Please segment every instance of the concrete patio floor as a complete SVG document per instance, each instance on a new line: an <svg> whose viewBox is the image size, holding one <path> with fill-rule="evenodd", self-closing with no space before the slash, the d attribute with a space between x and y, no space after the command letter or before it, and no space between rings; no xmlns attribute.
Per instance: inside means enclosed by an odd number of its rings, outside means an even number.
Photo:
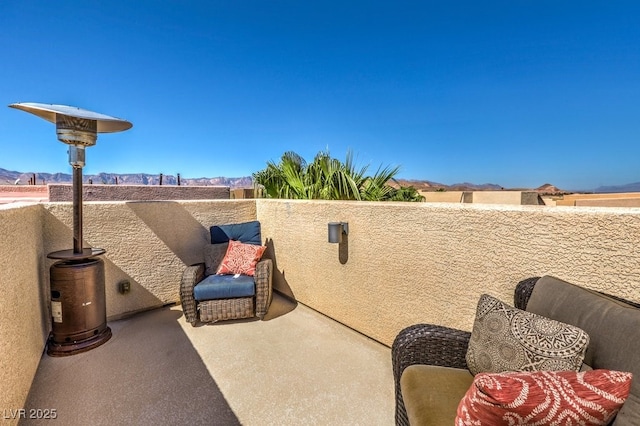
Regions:
<svg viewBox="0 0 640 426"><path fill-rule="evenodd" d="M58 424L73 425L239 425L393 425L394 396L390 349L304 306L276 295L265 320L226 321L194 328L184 320L180 306L168 307L138 314L127 319L109 322L113 336L107 343L86 353L58 358L43 356L24 408L29 409L55 410ZM50 420L23 419L19 424L48 424Z"/></svg>

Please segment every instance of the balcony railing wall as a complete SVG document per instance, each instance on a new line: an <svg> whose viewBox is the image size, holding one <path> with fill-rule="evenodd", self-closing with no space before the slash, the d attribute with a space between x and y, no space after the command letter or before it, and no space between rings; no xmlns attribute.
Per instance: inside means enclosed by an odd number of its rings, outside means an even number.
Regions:
<svg viewBox="0 0 640 426"><path fill-rule="evenodd" d="M264 226L265 236L272 239L277 265L277 288L290 293L299 301L389 346L400 329L413 323L429 322L471 330L479 295L486 292L511 303L516 282L528 277L550 274L574 283L640 302L640 209L421 203L388 203L257 200L258 216ZM327 222L348 221L348 242L342 247L327 242ZM340 249L347 249L346 263L340 263Z"/></svg>
<svg viewBox="0 0 640 426"><path fill-rule="evenodd" d="M0 404L1 410L18 409L22 408L42 354L45 340L49 330L48 321L48 314L44 307L47 303L48 298L41 284L46 269L42 235L43 225L43 210L41 205L20 206L6 205L0 207L0 358Z"/></svg>
<svg viewBox="0 0 640 426"><path fill-rule="evenodd" d="M109 321L134 312L178 301L178 286L184 266L202 261L202 246L208 243L209 225L260 219L269 255L275 262L274 286L279 291L388 346L400 329L413 323L430 322L466 329L471 327L478 297L485 292L510 302L515 284L526 277L551 274L584 286L640 301L640 209L488 205L470 204L333 202L258 199L240 200L129 202L89 202L84 204L84 235L87 245L104 248L107 313ZM2 407L20 407L27 393L49 330L48 269L52 262L45 257L48 252L69 248L72 244L72 208L69 202L0 208L0 231L2 236L0 282L0 329L2 341L2 382L12 393L3 393ZM327 223L336 221L349 222L349 233L341 244L327 243ZM132 290L124 296L117 291L121 280L129 280Z"/></svg>
<svg viewBox="0 0 640 426"><path fill-rule="evenodd" d="M239 201L219 200L186 202L164 201L109 202L86 202L83 209L85 245L104 248L107 253L102 257L105 262L105 287L108 319L113 319L135 312L179 301L179 283L185 266L203 261L202 247L209 242L209 225L214 224L256 220L256 205L254 200ZM68 247L72 242L72 209L68 203L45 204L45 221L46 237L44 241L45 252L60 250ZM131 291L124 295L118 292L118 285L123 279L131 283Z"/></svg>
<svg viewBox="0 0 640 426"><path fill-rule="evenodd" d="M183 204L169 201L155 202L87 202L83 207L85 245L104 248L108 252L102 257L105 262L105 289L108 320L112 320L139 311L179 301L178 288L184 266L202 261L202 246L208 242L209 224L256 220L256 205L254 200L218 200L214 201L194 201ZM50 327L49 288L49 268L54 262L46 258L48 252L72 248L73 244L73 211L71 203L51 203L25 206L18 204L0 206L0 293L0 340L2 347L0 354L0 408L21 409L43 352ZM123 295L118 292L118 282L128 280L131 285L130 293Z"/></svg>

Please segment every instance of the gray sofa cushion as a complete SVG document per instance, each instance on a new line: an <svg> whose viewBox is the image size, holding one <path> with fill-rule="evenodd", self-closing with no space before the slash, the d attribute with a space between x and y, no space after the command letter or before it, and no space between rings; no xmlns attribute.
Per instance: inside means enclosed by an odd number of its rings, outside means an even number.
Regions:
<svg viewBox="0 0 640 426"><path fill-rule="evenodd" d="M640 310L595 292L569 283L551 276L545 276L538 280L527 306L526 310L546 317L578 326L589 334L590 340L584 362L595 369L608 369L631 372L634 376L630 394L614 422L615 426L631 426L640 424Z"/></svg>

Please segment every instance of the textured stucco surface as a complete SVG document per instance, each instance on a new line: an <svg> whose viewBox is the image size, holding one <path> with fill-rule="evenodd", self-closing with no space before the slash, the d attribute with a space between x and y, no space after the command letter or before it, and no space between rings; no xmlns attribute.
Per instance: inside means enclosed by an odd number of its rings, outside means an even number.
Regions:
<svg viewBox="0 0 640 426"><path fill-rule="evenodd" d="M111 202L86 202L83 207L83 225L85 246L105 248L105 288L108 320L130 313L179 301L179 284L185 266L203 261L202 247L209 242L209 227L214 224L239 222L256 219L255 202L251 200L243 201L216 200L183 202L161 201ZM45 205L45 252L67 249L73 246L73 209L70 203L53 203ZM118 282L128 280L131 285L130 293L123 295L118 292Z"/></svg>
<svg viewBox="0 0 640 426"><path fill-rule="evenodd" d="M47 186L43 185L0 185L0 193L10 193L14 192L44 194L45 196L48 192Z"/></svg>
<svg viewBox="0 0 640 426"><path fill-rule="evenodd" d="M420 191L420 194L425 197L425 202L436 202L459 203L463 202L463 194L466 192L460 191L445 191L441 192L427 191ZM467 193L472 194L471 191Z"/></svg>
<svg viewBox="0 0 640 426"><path fill-rule="evenodd" d="M474 191L472 194L472 203L491 204L504 204L527 205L536 205L540 204L539 201L538 193L533 191Z"/></svg>
<svg viewBox="0 0 640 426"><path fill-rule="evenodd" d="M276 200L250 200L91 202L84 203L84 237L87 245L104 248L107 315L110 320L135 312L178 301L178 287L184 266L202 261L202 248L209 240L209 225L260 219L268 256L274 260L274 287L304 304L388 346L402 328L415 323L428 322L470 330L478 297L486 292L510 303L516 283L524 278L549 274L588 287L640 302L640 208L625 208L521 206L445 203L382 203ZM69 202L44 204L0 206L0 263L0 284L4 296L0 304L3 388L1 394L7 408L17 408L27 392L48 332L48 312L49 252L72 247L72 206ZM349 233L342 244L327 243L327 223L336 221L349 222ZM123 296L116 291L119 280L130 280L132 292Z"/></svg>
<svg viewBox="0 0 640 426"><path fill-rule="evenodd" d="M186 265L202 261L202 248L209 240L209 225L247 221L256 219L256 201L213 200L177 203L169 201L149 202L86 202L83 207L85 245L104 248L108 251L102 257L105 262L105 286L108 321L131 313L179 301L178 291L181 275ZM30 204L26 202L0 206L0 288L3 296L0 302L0 341L2 345L0 356L0 408L8 410L22 408L44 349L50 328L49 291L49 268L54 262L45 256L52 251L68 249L73 246L73 209L71 203ZM131 284L131 292L125 296L117 292L118 281L128 279Z"/></svg>
<svg viewBox="0 0 640 426"><path fill-rule="evenodd" d="M557 200L556 205L561 206L596 206L600 207L604 206L611 207L638 207L638 205L629 204L634 200L640 199L640 193L636 192L629 193L615 193L581 194L568 194ZM620 204L619 200L625 202L625 204Z"/></svg>
<svg viewBox="0 0 640 426"><path fill-rule="evenodd" d="M263 224L263 237L272 239L277 269L275 286L305 304L389 346L400 329L415 323L434 323L470 330L479 296L485 292L512 303L514 285L523 278L550 274L593 289L604 291L640 302L640 209L579 208L461 204L337 202L258 200L258 216ZM340 245L327 243L327 222L344 221L349 223L348 243ZM348 260L343 264L340 259L340 249L348 249Z"/></svg>
<svg viewBox="0 0 640 426"><path fill-rule="evenodd" d="M613 197L608 199L575 199L575 206L583 207L586 206L611 207L640 207L640 198L635 197L631 198L622 198L624 197L614 198Z"/></svg>
<svg viewBox="0 0 640 426"><path fill-rule="evenodd" d="M83 185L83 201L102 201L157 200L197 200L230 199L230 188L222 186L180 186L166 185L162 186L158 185L100 185L93 184L89 185ZM70 184L48 184L49 201L54 202L66 201L71 202L73 199L73 186Z"/></svg>
<svg viewBox="0 0 640 426"><path fill-rule="evenodd" d="M444 191L440 192L426 191L420 191L420 194L425 197L426 202L464 203L497 204L526 205L537 205L542 204L539 199L538 193L534 191Z"/></svg>
<svg viewBox="0 0 640 426"><path fill-rule="evenodd" d="M0 394L0 409L6 410L22 408L40 360L48 331L48 315L44 308L46 298L41 285L44 266L43 246L40 231L42 227L42 206L14 204L0 207L0 291L2 295L0 302Z"/></svg>

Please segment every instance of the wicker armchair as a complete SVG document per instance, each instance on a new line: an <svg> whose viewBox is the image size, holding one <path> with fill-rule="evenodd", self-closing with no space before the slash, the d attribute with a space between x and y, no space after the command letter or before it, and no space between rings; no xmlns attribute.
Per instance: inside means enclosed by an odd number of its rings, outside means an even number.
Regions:
<svg viewBox="0 0 640 426"><path fill-rule="evenodd" d="M226 253L230 240L257 245L261 245L260 226L259 222L255 221L246 223L214 226L210 228L212 244L204 246L204 256L205 262L188 266L183 273L180 289L180 297L183 311L186 319L192 326L196 326L198 322L207 323L225 320L257 317L263 319L269 308L272 298L272 286L273 264L271 259L263 258L257 263L254 276L215 275ZM219 285L223 288L208 300L198 296L198 292L193 290L200 284L206 282L210 284L213 279L215 287ZM240 293L236 292L237 286L234 280L242 283L244 290Z"/></svg>
<svg viewBox="0 0 640 426"><path fill-rule="evenodd" d="M431 324L416 324L403 329L396 337L392 346L392 363L394 376L396 404L395 419L397 425L408 426L409 422L400 388L400 379L405 368L415 364L420 364L467 369L466 354L471 333L469 332ZM535 284L539 277L534 277L522 281L517 285L514 298L514 305L521 309L525 309Z"/></svg>

